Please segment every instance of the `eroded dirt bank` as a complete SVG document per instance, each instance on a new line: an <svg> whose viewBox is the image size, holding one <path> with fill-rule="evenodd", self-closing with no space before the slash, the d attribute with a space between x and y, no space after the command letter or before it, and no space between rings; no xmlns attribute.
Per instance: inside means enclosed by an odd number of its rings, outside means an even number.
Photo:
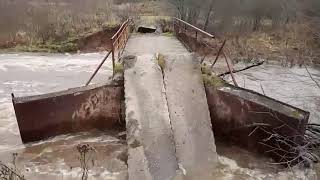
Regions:
<svg viewBox="0 0 320 180"><path fill-rule="evenodd" d="M76 37L67 37L62 40L58 41L51 41L30 43L25 42L21 40L21 41L18 40L14 42L0 42L0 50L4 52L33 52L56 53L64 53L68 52L72 53L79 52L88 52L107 51L111 49L111 42L110 38L115 34L118 29L120 25L114 25L112 26L106 27L99 30L94 30L93 32L89 32L79 35Z"/></svg>

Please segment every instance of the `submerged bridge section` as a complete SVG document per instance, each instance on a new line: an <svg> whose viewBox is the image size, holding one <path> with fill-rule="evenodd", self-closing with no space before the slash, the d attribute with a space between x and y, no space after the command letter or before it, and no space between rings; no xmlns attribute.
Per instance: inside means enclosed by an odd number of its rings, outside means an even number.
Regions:
<svg viewBox="0 0 320 180"><path fill-rule="evenodd" d="M129 179L173 179L182 176L186 179L212 179L212 174L217 162L217 157L209 112L200 66L197 60L185 48L177 39L173 37L149 35L135 35L129 39L123 60L125 65L124 76L127 134L127 140L129 148L128 166L129 172Z"/></svg>

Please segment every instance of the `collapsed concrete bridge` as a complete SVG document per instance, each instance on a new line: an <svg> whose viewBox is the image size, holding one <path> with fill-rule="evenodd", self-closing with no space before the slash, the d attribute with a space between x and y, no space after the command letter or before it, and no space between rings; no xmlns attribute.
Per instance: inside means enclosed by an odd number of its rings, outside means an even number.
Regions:
<svg viewBox="0 0 320 180"><path fill-rule="evenodd" d="M201 177L201 179L212 179L214 175L210 174L217 164L217 157L208 106L200 67L196 58L184 48L182 44L176 39L171 37L148 35L137 35L129 39L125 52L124 65L124 81L126 109L127 139L129 150L129 159L128 163L130 179L168 179L172 179L177 176L177 172L180 168L182 174L186 172L185 176L189 179L194 179ZM148 166L137 164L146 161ZM140 42L144 44L136 46Z"/></svg>
<svg viewBox="0 0 320 180"><path fill-rule="evenodd" d="M259 152L267 151L265 146L258 144L269 135L256 129L252 135L255 126L245 126L255 124L267 124L275 128L287 124L279 129L279 133L290 136L303 135L308 119L309 113L286 104L256 93L231 85L222 85L218 83L204 83L200 63L196 56L187 49L176 37L152 34L130 34L130 24L131 20L127 20L112 39L113 48L108 55L112 54L113 67L115 67L116 59L120 59L124 66L123 81L77 88L57 93L31 97L12 97L23 142L35 141L60 134L95 129L105 130L109 128L123 127L122 118L125 122L126 126L128 150L128 176L130 180L147 179L214 179L213 169L217 166L218 162L214 137L218 135L229 139L248 149L255 147ZM194 33L195 41L202 36L214 38L214 36L180 20L175 19L175 30L177 37L184 29L184 34L190 36L190 31ZM37 113L30 109L38 109ZM185 32L189 29L189 34ZM107 56L100 65L105 61Z"/></svg>

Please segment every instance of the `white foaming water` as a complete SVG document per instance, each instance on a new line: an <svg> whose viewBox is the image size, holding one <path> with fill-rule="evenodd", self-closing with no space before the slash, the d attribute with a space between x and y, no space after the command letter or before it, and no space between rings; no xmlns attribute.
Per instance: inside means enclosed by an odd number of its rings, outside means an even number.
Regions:
<svg viewBox="0 0 320 180"><path fill-rule="evenodd" d="M254 168L256 169L244 168L239 166L236 161L233 160L226 157L220 156L219 159L219 163L220 161L222 167L218 168L218 172L219 176L217 179L224 180L234 180L238 179L257 180L287 180L291 179L298 180L303 180L307 179L312 180L317 180L317 175L314 170L306 169L300 169L296 167L293 168L292 171L288 169L287 170L283 169L278 172L270 172L263 170L265 169L260 169Z"/></svg>
<svg viewBox="0 0 320 180"><path fill-rule="evenodd" d="M117 155L125 150L125 145L112 135L97 132L58 136L47 140L29 144L22 144L18 126L15 116L10 94L13 93L17 96L35 95L58 91L81 86L85 84L105 55L105 53L99 53L77 54L73 55L67 54L35 54L23 53L21 54L0 54L0 161L7 162L11 161L11 153L18 152L19 154L17 161L19 168L27 179L80 179L80 163L78 160L78 153L75 147L80 143L87 143L96 149L102 149L101 152L115 155L102 158L100 159L107 163L102 167L93 169L88 173L92 176L102 174L107 178L112 179L124 176L126 169L124 162L116 159ZM111 68L111 60L107 61L93 80L93 83L105 82L112 73ZM101 164L98 160L96 163Z"/></svg>
<svg viewBox="0 0 320 180"><path fill-rule="evenodd" d="M0 150L11 145L15 146L22 143L20 137L11 100L10 94L13 93L18 96L34 95L48 93L75 87L83 86L89 78L104 56L104 53L95 53L71 55L57 54L48 54L44 55L40 54L35 54L24 53L20 54L1 54L0 57L0 125ZM111 74L109 62L102 67L93 82L102 82L108 78Z"/></svg>
<svg viewBox="0 0 320 180"><path fill-rule="evenodd" d="M262 94L264 93L268 96L310 112L310 116L309 120L313 123L320 123L320 90L315 83L310 77L308 73L304 67L292 67L294 68L283 67L276 65L267 64L258 67L252 68L242 72L236 73L235 77L239 85L240 86L249 89L251 89ZM314 79L318 82L320 82L320 69L308 67L308 69ZM236 65L236 69L245 66L241 63ZM231 77L228 77L228 81L232 83L231 81Z"/></svg>
<svg viewBox="0 0 320 180"><path fill-rule="evenodd" d="M31 71L53 71L51 70L60 71L80 71L91 72L97 67L97 63L101 61L104 55L103 53L98 53L78 54L74 55L64 54L66 55L60 54L53 54L55 55L49 54L37 55L25 53L26 54L7 54L0 56L1 61L0 62L0 70L5 71L12 70L13 68L20 69L27 69ZM101 73L102 72L110 71L111 60L107 60L105 65L106 69L101 69Z"/></svg>

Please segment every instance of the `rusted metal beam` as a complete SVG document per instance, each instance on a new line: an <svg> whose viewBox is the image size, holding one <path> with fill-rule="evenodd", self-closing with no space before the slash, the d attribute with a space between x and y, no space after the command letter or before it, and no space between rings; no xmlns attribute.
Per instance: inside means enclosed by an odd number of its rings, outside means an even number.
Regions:
<svg viewBox="0 0 320 180"><path fill-rule="evenodd" d="M203 34L207 36L208 37L212 38L216 37L207 32L203 31L203 30L196 27L180 19L176 18L174 18L174 21L177 21L177 23L174 22L174 26L178 26L178 27L182 26L179 24L183 24L182 29L183 30L186 32L187 32L187 28L185 27L190 27L191 29ZM224 57L228 68L231 73L232 80L235 85L235 86L239 86L238 85L232 72L233 71L232 64L229 63L227 58L224 52L223 53L223 49L226 43L226 40L224 40L223 43L220 48L217 55L215 60L211 66L211 69L217 61L221 53L222 53ZM211 49L214 49L209 46L209 45L204 42L200 42L202 43ZM197 33L196 34L196 41L197 39Z"/></svg>
<svg viewBox="0 0 320 180"><path fill-rule="evenodd" d="M238 85L235 79L233 72L233 67L230 67L233 65L230 65L226 56L224 52L222 52L223 55L225 59L227 65L230 72L230 74L232 78L234 85L238 87Z"/></svg>
<svg viewBox="0 0 320 180"><path fill-rule="evenodd" d="M123 51L120 50L124 48L128 38L129 38L129 35L127 35L130 31L127 32L128 28L130 23L133 22L132 19L127 19L120 27L118 31L113 35L111 39L112 45L112 51L111 49L112 56L113 74L114 76L115 60L115 54L117 50L118 52L118 58L117 56L118 60L120 56Z"/></svg>
<svg viewBox="0 0 320 180"><path fill-rule="evenodd" d="M19 128L22 141L25 143L40 140L58 135L77 132L88 131L95 129L102 130L124 128L124 123L121 122L121 103L124 97L123 90L124 92L123 85L112 81L112 83L75 88L64 91L41 95L25 97L13 97L12 99Z"/></svg>
<svg viewBox="0 0 320 180"><path fill-rule="evenodd" d="M96 69L93 74L87 82L85 86L89 85L92 80L100 69L111 53L113 51L109 51L108 53L104 58Z"/></svg>
<svg viewBox="0 0 320 180"><path fill-rule="evenodd" d="M112 51L111 49L112 53L112 64L113 76L114 76L115 62L115 49L113 45L112 47Z"/></svg>
<svg viewBox="0 0 320 180"><path fill-rule="evenodd" d="M191 27L189 28L196 30L198 32L199 32L204 35L210 38L215 38L215 36L205 31L204 31L201 29L195 26L180 19L176 18L173 19L185 25L185 29L186 31L187 27Z"/></svg>
<svg viewBox="0 0 320 180"><path fill-rule="evenodd" d="M114 38L118 35L128 22L129 20L128 18L126 21L122 23L122 24L116 33L112 36L111 40L116 39Z"/></svg>
<svg viewBox="0 0 320 180"><path fill-rule="evenodd" d="M252 152L264 154L273 158L278 161L284 160L283 156L286 152L280 150L281 148L286 149L286 145L273 140L263 129L273 132L285 137L297 137L292 140L298 145L303 143L299 137L304 136L310 113L295 107L250 90L238 87L228 84L225 86L217 87L211 84L206 84L205 89L211 117L213 132L214 130L215 137L223 139L225 141L234 143ZM271 147L278 147L280 151L275 150ZM293 157L286 157L289 159Z"/></svg>
<svg viewBox="0 0 320 180"><path fill-rule="evenodd" d="M226 42L226 40L224 40L222 45L221 46L215 59L215 60L211 66L211 70L217 61L220 55L220 54L222 51Z"/></svg>

